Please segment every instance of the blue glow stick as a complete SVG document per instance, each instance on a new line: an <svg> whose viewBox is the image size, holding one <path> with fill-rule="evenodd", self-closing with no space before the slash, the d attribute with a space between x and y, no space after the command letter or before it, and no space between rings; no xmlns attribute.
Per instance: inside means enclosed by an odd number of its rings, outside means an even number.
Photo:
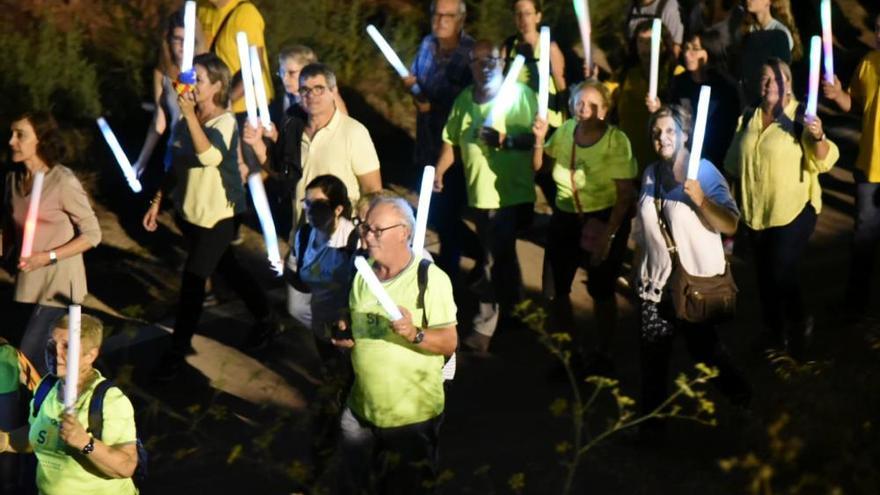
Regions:
<svg viewBox="0 0 880 495"><path fill-rule="evenodd" d="M373 24L369 24L366 29L367 33L389 62L401 78L406 78L411 74L398 55ZM416 83L411 89L412 93L417 94L421 93L420 87Z"/></svg>
<svg viewBox="0 0 880 495"><path fill-rule="evenodd" d="M483 126L491 128L496 120L505 116L507 111L513 103L516 96L517 82L525 61L523 55L517 55L511 65L510 69L505 77L497 94L493 100L492 107Z"/></svg>
<svg viewBox="0 0 880 495"><path fill-rule="evenodd" d="M121 170L133 192L137 193L141 192L142 188L135 172L129 160L125 154L110 126L102 116L97 119L97 124L105 140L109 146Z"/></svg>
<svg viewBox="0 0 880 495"><path fill-rule="evenodd" d="M283 273L283 265L280 254L275 226L267 198L262 178L258 172L248 177L248 183L253 201L263 233L265 243L266 247L267 257L274 272L280 277Z"/></svg>
<svg viewBox="0 0 880 495"><path fill-rule="evenodd" d="M423 253L425 241L427 226L428 215L433 188L433 184L435 175L435 166L425 166L421 183L415 227L413 235L412 248L413 252L416 256L421 257Z"/></svg>

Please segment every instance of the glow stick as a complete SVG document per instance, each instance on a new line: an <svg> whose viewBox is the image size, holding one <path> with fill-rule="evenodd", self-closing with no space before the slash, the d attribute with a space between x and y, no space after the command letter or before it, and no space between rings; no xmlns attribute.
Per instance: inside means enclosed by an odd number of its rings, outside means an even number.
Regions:
<svg viewBox="0 0 880 495"><path fill-rule="evenodd" d="M266 247L267 257L276 276L281 276L283 273L283 265L280 254L275 226L267 198L262 178L259 173L254 173L248 177L248 184L261 227L263 234Z"/></svg>
<svg viewBox="0 0 880 495"><path fill-rule="evenodd" d="M824 57L824 77L825 81L833 84L834 80L833 43L831 16L831 4L830 0L822 0L820 6L820 13L822 32L822 38Z"/></svg>
<svg viewBox="0 0 880 495"><path fill-rule="evenodd" d="M184 12L184 31L183 54L180 70L185 73L190 71L193 67L193 63L195 35L196 9L196 1L189 0L185 3Z"/></svg>
<svg viewBox="0 0 880 495"><path fill-rule="evenodd" d="M814 118L817 114L817 106L821 56L821 39L818 35L811 38L810 53L810 62L809 83L805 116Z"/></svg>
<svg viewBox="0 0 880 495"><path fill-rule="evenodd" d="M257 105L259 112L259 117L263 127L267 130L271 130L273 126L269 112L267 97L265 89L260 57L258 49L256 45L251 45L249 51L252 75Z"/></svg>
<svg viewBox="0 0 880 495"><path fill-rule="evenodd" d="M32 251L36 225L38 219L39 205L41 197L44 176L44 172L36 172L33 177L33 184L23 232L23 236L21 254L21 258L28 258L32 255Z"/></svg>
<svg viewBox="0 0 880 495"><path fill-rule="evenodd" d="M574 9L577 17L584 53L585 66L591 71L592 69L591 42L591 24L588 0L573 0Z"/></svg>
<svg viewBox="0 0 880 495"><path fill-rule="evenodd" d="M700 90L696 118L694 126L693 137L687 172L687 179L697 180L703 146L707 116L711 94L711 86L703 85Z"/></svg>
<svg viewBox="0 0 880 495"><path fill-rule="evenodd" d="M65 361L66 365L65 387L64 394L64 407L65 411L69 411L73 410L78 394L77 389L79 374L79 367L81 344L81 305L70 305L68 314L69 324L67 352Z"/></svg>
<svg viewBox="0 0 880 495"><path fill-rule="evenodd" d="M497 94L493 100L492 106L486 120L483 125L491 128L497 118L504 117L516 95L516 87L519 76L524 64L525 60L522 55L517 55L511 65L510 69L505 77Z"/></svg>
<svg viewBox="0 0 880 495"><path fill-rule="evenodd" d="M541 57L538 63L539 81L538 104L538 114L541 119L546 120L548 115L549 93L550 63L550 28L545 26L541 28L540 34L539 47Z"/></svg>
<svg viewBox="0 0 880 495"><path fill-rule="evenodd" d="M254 84L252 76L249 47L246 32L238 32L236 38L241 70L240 70L244 92L248 123L255 128L259 125L254 89Z"/></svg>
<svg viewBox="0 0 880 495"><path fill-rule="evenodd" d="M133 192L137 193L141 192L142 188L135 172L129 160L118 141L115 135L107 122L103 117L99 117L96 122L105 140L109 146L124 176Z"/></svg>
<svg viewBox="0 0 880 495"><path fill-rule="evenodd" d="M409 77L410 73L397 54L373 24L367 26L366 31L376 45L401 78ZM421 91L417 83L410 90L415 94L420 94Z"/></svg>
<svg viewBox="0 0 880 495"><path fill-rule="evenodd" d="M363 256L356 256L354 263L358 272L367 284L368 287L383 308L389 315L392 321L396 321L402 318L402 314L398 308L385 290L381 283L366 260Z"/></svg>
<svg viewBox="0 0 880 495"><path fill-rule="evenodd" d="M412 250L415 256L421 256L423 252L424 248L427 226L428 215L433 188L433 184L435 175L435 166L425 166L423 174L419 196L418 206L412 244Z"/></svg>
<svg viewBox="0 0 880 495"><path fill-rule="evenodd" d="M652 24L651 45L650 75L649 84L649 95L652 100L657 98L658 86L659 59L660 53L660 45L662 30L662 24L660 19L654 19Z"/></svg>

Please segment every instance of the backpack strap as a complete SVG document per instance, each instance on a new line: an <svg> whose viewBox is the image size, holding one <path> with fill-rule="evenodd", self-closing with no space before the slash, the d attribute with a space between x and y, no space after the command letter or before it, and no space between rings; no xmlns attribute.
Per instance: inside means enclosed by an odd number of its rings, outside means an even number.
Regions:
<svg viewBox="0 0 880 495"><path fill-rule="evenodd" d="M60 379L54 374L49 374L41 381L34 392L32 417L37 417L39 411L48 394Z"/></svg>
<svg viewBox="0 0 880 495"><path fill-rule="evenodd" d="M114 386L112 380L106 379L96 384L89 403L88 416L88 430L95 439L101 440L103 431L103 407L106 394L109 389Z"/></svg>
<svg viewBox="0 0 880 495"><path fill-rule="evenodd" d="M297 257L296 262L297 270L297 274L301 273L305 253L307 248L312 228L311 224L307 223L303 223L297 234L298 238L298 243L296 255Z"/></svg>
<svg viewBox="0 0 880 495"><path fill-rule="evenodd" d="M429 268L432 263L431 260L422 258L419 262L417 277L418 290L417 303L417 308L422 310L422 327L423 329L427 328L428 324L425 306L425 293L427 288L428 278L428 272Z"/></svg>
<svg viewBox="0 0 880 495"><path fill-rule="evenodd" d="M223 19L219 27L216 32L209 49L209 52L215 53L216 45L217 41L224 30L230 18L235 11L241 6L245 4L252 3L248 1L242 1L230 10L227 14Z"/></svg>
<svg viewBox="0 0 880 495"><path fill-rule="evenodd" d="M510 62L512 62L514 58L513 52L516 43L517 35L512 35L504 40L502 45L505 50L506 57L505 61L505 66L509 67Z"/></svg>
<svg viewBox="0 0 880 495"><path fill-rule="evenodd" d="M349 235L345 249L352 257L357 250L359 241L360 241L359 229L355 226Z"/></svg>

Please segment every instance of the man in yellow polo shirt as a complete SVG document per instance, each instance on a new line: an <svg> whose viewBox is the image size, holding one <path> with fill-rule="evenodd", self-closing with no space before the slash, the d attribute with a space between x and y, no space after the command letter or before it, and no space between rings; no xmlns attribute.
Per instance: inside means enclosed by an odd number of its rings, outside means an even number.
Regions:
<svg viewBox="0 0 880 495"><path fill-rule="evenodd" d="M367 245L374 273L404 316L393 323L361 276L355 276L349 299L350 323L341 322L342 327L350 327L350 337L333 339L335 345L351 349L351 357L355 378L340 424L342 432L341 446L346 465L348 489L359 492L366 488L368 472L375 455L399 454L399 461L389 466L380 482L384 493L425 493L424 482L435 479L437 474L437 442L445 401L442 372L445 356L451 356L457 347L456 310L450 278L432 263L423 275L424 291L419 289L420 258L412 253L410 245L415 223L410 205L400 198L381 197L374 200L360 229Z"/></svg>
<svg viewBox="0 0 880 495"><path fill-rule="evenodd" d="M867 54L858 65L850 82L848 91L844 91L840 82L836 77L833 84L823 81L823 90L825 97L835 102L843 111L860 114L862 118L862 130L854 175L856 183L856 203L857 207L851 267L845 302L845 306L857 315L865 312L869 304L875 260L880 239L880 100L880 25L880 14L875 18L875 49Z"/></svg>

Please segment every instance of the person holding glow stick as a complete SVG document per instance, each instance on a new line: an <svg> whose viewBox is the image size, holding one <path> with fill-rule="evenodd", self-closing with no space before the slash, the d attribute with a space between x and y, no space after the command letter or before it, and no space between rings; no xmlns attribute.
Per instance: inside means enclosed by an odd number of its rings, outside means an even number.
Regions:
<svg viewBox="0 0 880 495"><path fill-rule="evenodd" d="M552 274L553 287L544 287L544 295L551 299L556 328L570 332L581 344L585 341L575 332L570 293L576 270L584 266L588 274L587 290L592 299L599 344L596 351L582 349L588 367L597 372L607 372L612 364L608 356L617 321L615 285L624 257L629 236L631 212L636 196L635 183L638 171L629 140L625 134L607 121L611 97L606 87L594 79L572 87L570 101L571 119L567 120L545 144L548 123L538 117L532 129L536 139L532 165L537 171L547 163L553 163L551 174L556 183L557 194L548 232L545 261Z"/></svg>
<svg viewBox="0 0 880 495"><path fill-rule="evenodd" d="M844 305L856 316L862 316L867 310L871 295L875 261L878 246L880 241L880 157L880 107L876 103L880 93L880 21L879 14L874 21L874 49L865 55L856 68L850 81L848 89L844 89L839 79L835 75L833 83L823 81L822 88L824 96L835 103L841 110L861 116L861 134L853 176L856 184L856 218L852 249L852 258Z"/></svg>
<svg viewBox="0 0 880 495"><path fill-rule="evenodd" d="M0 452L15 453L33 452L37 459L36 485L41 494L56 495L77 493L101 495L132 495L139 493L132 479L138 464L137 434L133 407L128 398L116 387L108 387L103 399L101 436L97 439L89 430L89 409L94 395L105 379L93 365L98 356L103 337L103 325L98 319L89 315L82 315L81 328L81 345L78 370L77 395L72 410L66 410L64 404L65 393L64 380L68 373L67 358L69 317L63 317L54 329L47 353L53 361L52 375L45 376L36 389L31 405L30 424L9 432L0 431Z"/></svg>
<svg viewBox="0 0 880 495"><path fill-rule="evenodd" d="M417 83L421 89L420 95L413 98L416 115L416 129L411 186L414 190L418 187L424 165L435 163L443 145L443 130L456 97L473 82L469 62L474 39L464 31L467 3L463 0L437 0L431 4L431 32L423 38L411 67L411 77L403 80L407 88ZM454 167L446 177L444 190L433 195L429 220L440 238L440 251L437 258L437 265L454 277L458 275L460 258L463 249L468 256L477 257L479 243L461 219L467 195L464 175L461 167Z"/></svg>
<svg viewBox="0 0 880 495"><path fill-rule="evenodd" d="M485 352L497 327L500 314L509 315L515 305L522 297L523 288L515 245L519 218L531 214L536 197L530 155L535 140L530 128L537 109L536 94L522 83L515 83L513 97L504 118L494 121L495 129L483 126L491 111L503 79L499 51L491 42L483 40L476 43L471 55L474 85L464 90L456 100L444 131L444 145L436 165L435 191L443 191L444 176L455 163L455 148L459 148L468 187L467 195L474 217L484 263L478 268L481 279L474 284L481 305L473 321L474 332L463 341L466 346L479 352Z"/></svg>
<svg viewBox="0 0 880 495"><path fill-rule="evenodd" d="M385 493L425 493L423 482L437 478L438 458L437 444L445 403L442 371L446 355L451 357L457 346L457 311L449 277L435 265L414 255L410 247L415 222L410 205L400 198L377 198L372 204L365 220L359 227L366 241L373 272L387 294L398 307L403 317L392 322L360 273L355 276L349 299L350 320L340 320L339 330L332 343L350 350L355 379L340 421L341 431L340 448L344 464L343 493L353 493L369 486L369 474L375 458L392 451L400 456L400 462L395 463L377 480ZM427 269L425 291L419 291L419 271Z"/></svg>
<svg viewBox="0 0 880 495"><path fill-rule="evenodd" d="M60 163L65 153L57 125L51 115L43 113L26 113L14 119L12 125L12 136L9 142L13 162L22 165L6 174L7 191L11 194L11 211L7 212L11 217L3 220L14 222L16 232L8 232L11 238L17 239L26 223L34 173L41 172L45 174L37 214L32 256L19 259L15 283L15 302L33 305L33 311L25 329L21 342L21 349L42 375L48 370L44 357L44 350L54 323L65 314L68 303L82 301L87 293L86 273L82 254L101 242L101 229L86 192L74 173Z"/></svg>
<svg viewBox="0 0 880 495"><path fill-rule="evenodd" d="M190 341L199 321L205 296L206 279L215 271L226 278L229 284L243 300L257 322L249 333L245 346L252 349L262 346L279 330L277 319L271 311L266 296L252 275L242 268L231 246L235 231L235 214L239 212L245 197L237 166L237 133L235 118L227 109L230 76L228 68L214 54L203 54L193 59L198 81L192 91L181 94L178 99L183 117L181 128L173 145L172 162L176 183L175 199L177 220L186 241L188 254L182 277L180 300L172 338L172 347L164 357L157 371L157 379L173 379L184 363L184 357L191 352ZM143 221L144 228L150 232L156 231L161 202L170 184L156 192Z"/></svg>
<svg viewBox="0 0 880 495"><path fill-rule="evenodd" d="M513 3L513 11L518 34L505 39L501 49L501 57L505 62L505 66L509 66L517 55L523 55L526 60L523 68L519 76L518 81L528 86L537 93L539 84L538 62L540 58L545 56L539 50L539 31L542 18L543 0L519 0ZM548 115L549 125L554 128L560 127L564 119L566 92L567 85L565 78L565 59L556 42L551 40L550 49L550 65L551 75L549 89L550 111Z"/></svg>
<svg viewBox="0 0 880 495"><path fill-rule="evenodd" d="M821 119L815 117L803 122L798 101L792 95L791 72L789 66L779 59L770 59L764 65L762 81L762 99L758 108L747 108L740 119L739 127L725 159L725 169L737 182L743 221L748 228L754 249L763 322L762 345L778 349L785 347L797 360L803 357L808 337L812 331L812 321L803 302L799 277L799 265L822 206L822 193L818 177L832 168L840 157L838 147L825 136Z"/></svg>
<svg viewBox="0 0 880 495"><path fill-rule="evenodd" d="M739 213L726 181L713 164L704 159L700 161L699 172L696 180L686 179L689 157L687 146L691 126L689 113L677 107L663 107L652 115L648 125L658 160L647 167L642 178L633 236L637 244L636 276L640 310L640 350L642 393L641 409L645 414L658 407L668 395L669 364L676 335L683 336L693 360L719 369L719 377L711 382L735 405L746 406L751 398L750 386L719 341L715 323L691 323L675 317L667 287L673 270L683 269L692 276L709 277L723 275L728 269L720 233L733 235L737 228ZM662 433L663 423L656 422L643 425L641 434ZM671 254L665 235L670 235L676 246L676 261Z"/></svg>
<svg viewBox="0 0 880 495"><path fill-rule="evenodd" d="M147 130L147 134L137 159L132 165L139 178L146 170L153 152L161 137L168 129L169 135L165 154L163 158L164 172L169 171L171 159L171 144L174 140L175 124L180 120L180 112L177 102L178 93L172 83L177 80L182 63L184 36L184 19L182 10L174 13L167 20L160 52L159 63L153 71L153 102L155 106L151 123ZM197 55L206 51L203 32L197 22L196 27L194 53Z"/></svg>

